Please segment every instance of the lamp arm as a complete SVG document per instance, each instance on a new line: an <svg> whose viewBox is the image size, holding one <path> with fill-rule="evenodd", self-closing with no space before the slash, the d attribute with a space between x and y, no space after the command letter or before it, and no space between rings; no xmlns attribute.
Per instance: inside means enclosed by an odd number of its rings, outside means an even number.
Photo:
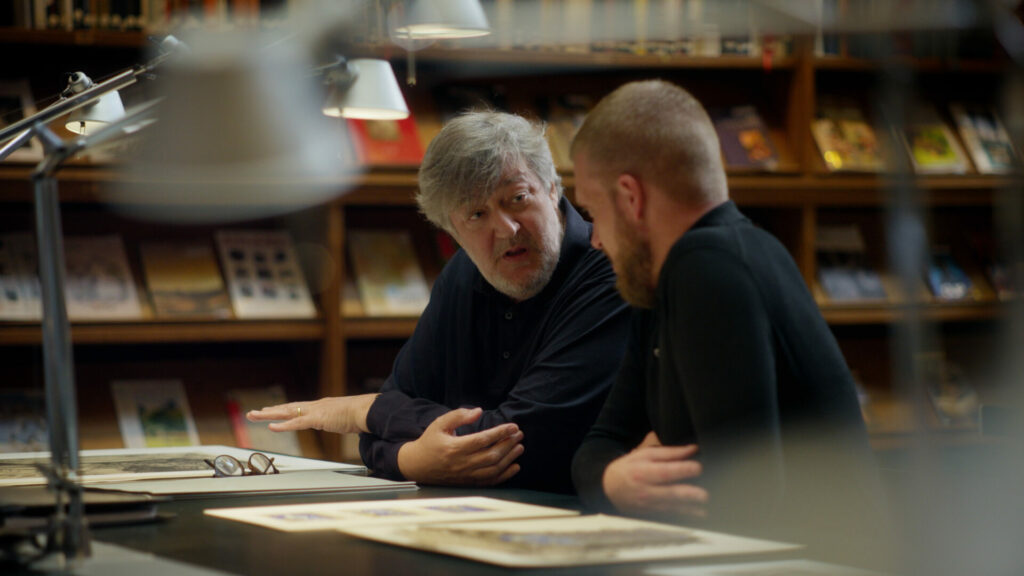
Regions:
<svg viewBox="0 0 1024 576"><path fill-rule="evenodd" d="M161 45L165 47L165 52L155 57L146 64L138 65L120 72L108 79L80 92L67 95L39 112L12 124L0 130L0 144L11 138L19 138L19 146L32 136L24 136L25 131L31 135L36 124L47 124L59 117L86 105L97 99L108 92L124 88L135 83L140 76L147 75L176 53L188 49L185 45L172 36L168 36ZM0 151L0 161L15 149L4 146Z"/></svg>

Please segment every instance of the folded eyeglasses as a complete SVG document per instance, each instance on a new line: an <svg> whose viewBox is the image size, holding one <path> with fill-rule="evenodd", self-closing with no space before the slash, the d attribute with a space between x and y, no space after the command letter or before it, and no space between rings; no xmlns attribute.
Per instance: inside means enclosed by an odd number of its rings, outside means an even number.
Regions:
<svg viewBox="0 0 1024 576"><path fill-rule="evenodd" d="M274 458L258 452L250 454L247 465L231 455L220 455L212 460L204 459L205 463L215 470L215 477L236 477L250 475L278 474L279 471L274 464Z"/></svg>

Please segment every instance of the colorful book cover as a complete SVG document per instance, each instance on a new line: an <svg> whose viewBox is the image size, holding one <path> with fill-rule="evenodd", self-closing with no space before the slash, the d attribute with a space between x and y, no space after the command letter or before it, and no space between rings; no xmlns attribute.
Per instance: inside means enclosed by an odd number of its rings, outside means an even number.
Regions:
<svg viewBox="0 0 1024 576"><path fill-rule="evenodd" d="M767 127L754 106L739 106L724 112L718 112L712 115L713 120L727 168L734 169L774 170L778 163L778 155L772 143Z"/></svg>
<svg viewBox="0 0 1024 576"><path fill-rule="evenodd" d="M879 172L885 169L883 154L875 131L865 118L859 107L849 102L824 98L811 127L812 134L828 170L833 171Z"/></svg>
<svg viewBox="0 0 1024 576"><path fill-rule="evenodd" d="M929 288L936 299L946 301L955 301L967 299L973 297L971 279L950 252L944 247L933 248L930 261L925 272L925 279Z"/></svg>
<svg viewBox="0 0 1024 576"><path fill-rule="evenodd" d="M408 118L401 120L374 120L348 119L347 121L356 155L361 164L372 166L418 166L423 159L424 149L419 136L414 117L411 114Z"/></svg>
<svg viewBox="0 0 1024 576"><path fill-rule="evenodd" d="M31 234L25 233L0 235L0 320L25 321L39 321L42 316L41 289L39 283L35 241Z"/></svg>
<svg viewBox="0 0 1024 576"><path fill-rule="evenodd" d="M968 168L966 157L949 127L932 107L924 104L914 109L913 115L901 131L904 143L915 171L920 174L961 174L966 172Z"/></svg>
<svg viewBox="0 0 1024 576"><path fill-rule="evenodd" d="M297 433L293 431L281 432L274 432L268 429L266 422L251 422L244 417L247 412L288 402L282 385L274 385L269 387L232 389L226 392L226 407L238 447L298 456L302 455Z"/></svg>
<svg viewBox="0 0 1024 576"><path fill-rule="evenodd" d="M183 385L180 380L124 380L111 382L111 388L118 416L118 421L125 447L130 448L145 448L200 445L200 440Z"/></svg>
<svg viewBox="0 0 1024 576"><path fill-rule="evenodd" d="M999 117L991 107L959 103L950 104L950 110L962 139L978 172L982 174L1002 174L1018 170L1020 165L1015 147Z"/></svg>
<svg viewBox="0 0 1024 576"><path fill-rule="evenodd" d="M215 236L232 306L237 319L310 318L315 317L316 311L290 236L286 231L270 230L219 230Z"/></svg>
<svg viewBox="0 0 1024 576"><path fill-rule="evenodd" d="M206 242L179 242L145 243L140 246L140 257L147 287L156 317L218 318L227 318L231 316L230 303L212 247Z"/></svg>
<svg viewBox="0 0 1024 576"><path fill-rule="evenodd" d="M134 278L126 256L123 241L119 235L90 237L66 237L65 242L66 284L66 304L69 318L74 321L137 320L142 318L142 310Z"/></svg>
<svg viewBox="0 0 1024 576"><path fill-rule="evenodd" d="M367 314L371 316L419 316L428 303L430 291L422 270L409 232L404 230L350 230L348 237L349 251L360 297Z"/></svg>

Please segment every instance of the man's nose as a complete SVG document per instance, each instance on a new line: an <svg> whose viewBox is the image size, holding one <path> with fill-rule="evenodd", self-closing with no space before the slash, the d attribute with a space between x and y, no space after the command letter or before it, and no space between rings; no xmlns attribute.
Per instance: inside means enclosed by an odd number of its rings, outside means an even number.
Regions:
<svg viewBox="0 0 1024 576"><path fill-rule="evenodd" d="M503 238L510 238L515 236L521 228L521 224L511 215L502 211L498 211L495 220L496 236Z"/></svg>

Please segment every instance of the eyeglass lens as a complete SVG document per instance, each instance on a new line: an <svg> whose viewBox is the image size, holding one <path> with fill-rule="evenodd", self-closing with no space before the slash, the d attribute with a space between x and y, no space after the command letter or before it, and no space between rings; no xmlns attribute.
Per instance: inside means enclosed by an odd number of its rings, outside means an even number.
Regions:
<svg viewBox="0 0 1024 576"><path fill-rule="evenodd" d="M252 474L266 474L273 465L272 463L272 459L261 453L252 453L249 459L249 466Z"/></svg>
<svg viewBox="0 0 1024 576"><path fill-rule="evenodd" d="M216 472L223 476L241 476L245 474L244 466L240 461L233 457L228 455L221 455L214 459L214 467Z"/></svg>

